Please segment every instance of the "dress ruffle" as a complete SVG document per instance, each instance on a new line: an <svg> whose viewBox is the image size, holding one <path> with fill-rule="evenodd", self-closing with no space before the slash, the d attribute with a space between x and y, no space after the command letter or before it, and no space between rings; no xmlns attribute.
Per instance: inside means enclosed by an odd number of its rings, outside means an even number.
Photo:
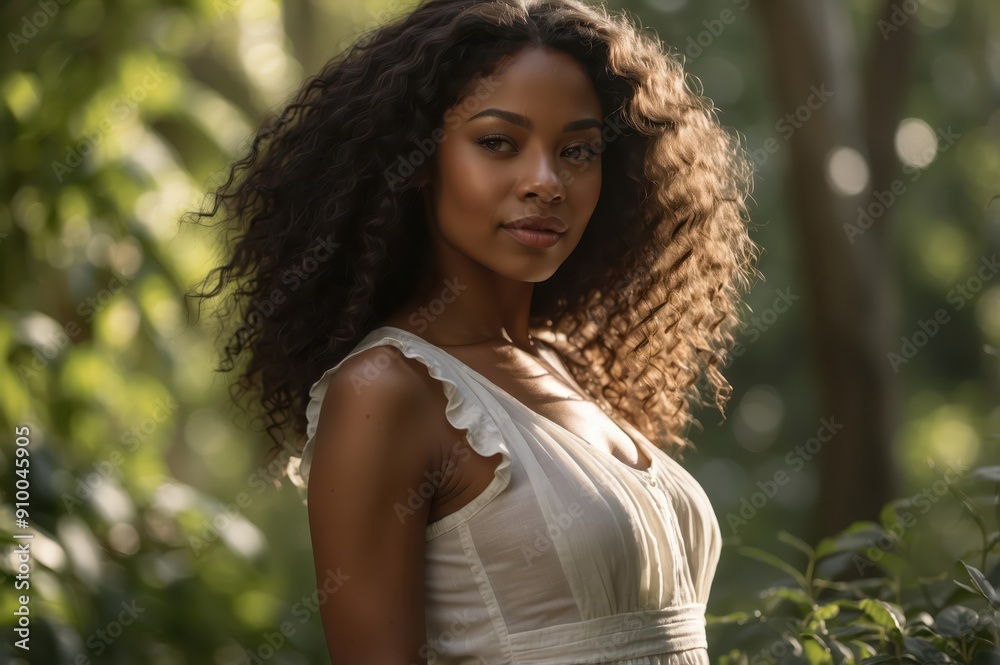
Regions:
<svg viewBox="0 0 1000 665"><path fill-rule="evenodd" d="M500 453L502 458L494 473L494 480L473 501L455 512L427 526L427 540L446 532L462 523L480 510L509 485L511 470L511 453L494 418L483 405L466 379L449 365L449 360L402 340L383 335L369 339L365 338L343 359L325 372L311 387L309 393L310 400L306 408L307 425L306 440L301 456L292 456L287 465L288 478L298 489L304 504L307 504L307 489L318 421L322 404L332 376L347 359L367 349L379 346L394 346L408 358L416 359L426 366L430 376L442 383L447 402L446 417L454 428L466 431L466 439L473 450L484 457L490 457Z"/></svg>

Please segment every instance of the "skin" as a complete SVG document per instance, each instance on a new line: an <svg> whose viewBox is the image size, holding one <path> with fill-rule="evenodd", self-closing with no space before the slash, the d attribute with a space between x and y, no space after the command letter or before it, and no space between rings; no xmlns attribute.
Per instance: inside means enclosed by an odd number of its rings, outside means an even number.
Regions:
<svg viewBox="0 0 1000 665"><path fill-rule="evenodd" d="M578 244L598 202L601 186L601 102L583 67L572 56L547 48L527 47L499 64L489 95L472 103L456 105L449 113L437 151L437 159L421 183L433 247L433 270L426 274L414 298L389 319L390 325L413 329L411 315L426 307L447 290L447 280L465 287L438 315L423 317L427 327L419 334L441 345L467 345L502 339L538 358L527 331L533 284L550 278ZM560 217L570 228L553 247L542 249L520 245L500 225L530 215ZM492 108L526 117L530 129L489 114ZM566 131L568 123L590 119L590 126Z"/></svg>

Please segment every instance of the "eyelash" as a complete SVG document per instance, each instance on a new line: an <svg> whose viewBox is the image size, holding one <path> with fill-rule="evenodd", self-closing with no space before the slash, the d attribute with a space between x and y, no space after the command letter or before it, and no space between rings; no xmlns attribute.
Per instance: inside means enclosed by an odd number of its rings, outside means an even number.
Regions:
<svg viewBox="0 0 1000 665"><path fill-rule="evenodd" d="M488 148L486 144L496 141L504 141L512 144L512 141L507 137L503 135L493 134L477 139L477 143L491 154L500 154L499 151ZM591 156L580 160L586 162L593 161L599 157L600 153L595 151L587 144L575 144L569 148L584 148L590 152Z"/></svg>

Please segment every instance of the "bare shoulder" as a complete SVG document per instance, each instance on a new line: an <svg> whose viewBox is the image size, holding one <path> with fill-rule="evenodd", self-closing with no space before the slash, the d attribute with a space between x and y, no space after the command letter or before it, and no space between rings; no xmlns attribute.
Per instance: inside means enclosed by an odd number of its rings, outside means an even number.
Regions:
<svg viewBox="0 0 1000 665"><path fill-rule="evenodd" d="M331 378L324 401L324 412L328 402L346 402L353 406L364 405L381 406L385 416L401 418L425 414L428 401L434 398L440 389L429 375L426 368L420 361L407 357L394 346L376 346L360 352L343 362Z"/></svg>
<svg viewBox="0 0 1000 665"><path fill-rule="evenodd" d="M421 486L434 462L436 433L428 424L433 422L422 409L426 389L418 372L401 353L388 346L365 349L343 362L330 379L319 416L308 488L308 514L317 582L322 585L332 571L349 580L333 592L320 609L332 663L381 662L413 662L426 638L423 592L426 532L432 502L425 501L415 508L411 503L413 489Z"/></svg>
<svg viewBox="0 0 1000 665"><path fill-rule="evenodd" d="M440 431L428 406L433 398L426 369L418 361L406 357L393 346L376 346L358 353L344 361L330 378L317 423L313 466L328 464L368 465L394 468L404 475L420 472L433 465L439 454ZM355 455L366 456L367 460L356 459Z"/></svg>

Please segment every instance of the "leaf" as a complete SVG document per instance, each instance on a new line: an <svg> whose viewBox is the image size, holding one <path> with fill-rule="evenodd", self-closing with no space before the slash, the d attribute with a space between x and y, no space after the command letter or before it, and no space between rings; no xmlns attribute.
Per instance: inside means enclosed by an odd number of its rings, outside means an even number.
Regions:
<svg viewBox="0 0 1000 665"><path fill-rule="evenodd" d="M897 509L897 500L886 504L880 512L879 517L882 527L891 533L896 528L900 525L900 520L899 513Z"/></svg>
<svg viewBox="0 0 1000 665"><path fill-rule="evenodd" d="M853 623L843 626L837 626L829 629L829 633L838 639L857 637L863 635L878 636L879 627L872 625L870 626L857 623Z"/></svg>
<svg viewBox="0 0 1000 665"><path fill-rule="evenodd" d="M967 476L967 479L980 479L992 482L1000 483L1000 465L995 466L990 466L980 467L976 469Z"/></svg>
<svg viewBox="0 0 1000 665"><path fill-rule="evenodd" d="M744 625L752 616L747 613L742 611L737 611L725 615L715 616L717 615L706 614L706 625L721 624L730 624L734 623L740 625Z"/></svg>
<svg viewBox="0 0 1000 665"><path fill-rule="evenodd" d="M806 543L788 532L782 530L777 533L778 540L797 548L804 553L812 560L815 556L815 550Z"/></svg>
<svg viewBox="0 0 1000 665"><path fill-rule="evenodd" d="M979 619L978 613L970 608L959 605L952 605L941 610L935 617L935 623L938 634L945 637L959 637L965 635L974 630L978 623Z"/></svg>
<svg viewBox="0 0 1000 665"><path fill-rule="evenodd" d="M857 551L870 546L887 533L880 524L870 521L857 521L832 538L824 538L817 547L817 559L842 551Z"/></svg>
<svg viewBox="0 0 1000 665"><path fill-rule="evenodd" d="M826 621L838 615L840 611L840 607L835 603L831 603L823 606L817 606L813 614L813 618L820 621Z"/></svg>
<svg viewBox="0 0 1000 665"><path fill-rule="evenodd" d="M836 539L831 537L824 537L818 544L815 551L817 559L821 559L837 552L836 545Z"/></svg>
<svg viewBox="0 0 1000 665"><path fill-rule="evenodd" d="M848 642L848 644L858 649L860 658L875 656L877 652L875 650L871 645L859 640L852 640Z"/></svg>
<svg viewBox="0 0 1000 665"><path fill-rule="evenodd" d="M792 587L770 587L759 595L763 598L772 597L783 598L802 605L807 608L813 606L814 602L810 596L800 589Z"/></svg>
<svg viewBox="0 0 1000 665"><path fill-rule="evenodd" d="M736 549L738 553L761 562L778 569L793 577L804 589L808 588L804 575L789 564L769 552L750 546L740 546Z"/></svg>
<svg viewBox="0 0 1000 665"><path fill-rule="evenodd" d="M854 665L856 659L853 652L843 643L831 638L830 643L830 647L831 651L836 653L839 659L835 659L841 665Z"/></svg>
<svg viewBox="0 0 1000 665"><path fill-rule="evenodd" d="M898 664L899 660L898 656L878 656L871 658L865 658L864 660L860 661L859 665L873 665L881 663L894 663Z"/></svg>
<svg viewBox="0 0 1000 665"><path fill-rule="evenodd" d="M965 563L964 561L960 561L967 571L980 594L984 596L995 608L1000 607L1000 596L992 585L978 569ZM963 585L959 584L965 588L969 588Z"/></svg>
<svg viewBox="0 0 1000 665"><path fill-rule="evenodd" d="M888 603L884 601L876 599L867 598L860 601L859 605L864 612L879 625L889 630L894 629L902 634L902 625L905 625L905 616L901 616L902 612Z"/></svg>
<svg viewBox="0 0 1000 665"><path fill-rule="evenodd" d="M921 638L903 636L904 649L909 653L919 657L919 662L928 664L943 665L953 664L954 662L950 657L940 651L928 640Z"/></svg>
<svg viewBox="0 0 1000 665"><path fill-rule="evenodd" d="M803 646L806 658L811 665L833 665L833 657L826 645L821 642L819 636L808 635L803 638Z"/></svg>

